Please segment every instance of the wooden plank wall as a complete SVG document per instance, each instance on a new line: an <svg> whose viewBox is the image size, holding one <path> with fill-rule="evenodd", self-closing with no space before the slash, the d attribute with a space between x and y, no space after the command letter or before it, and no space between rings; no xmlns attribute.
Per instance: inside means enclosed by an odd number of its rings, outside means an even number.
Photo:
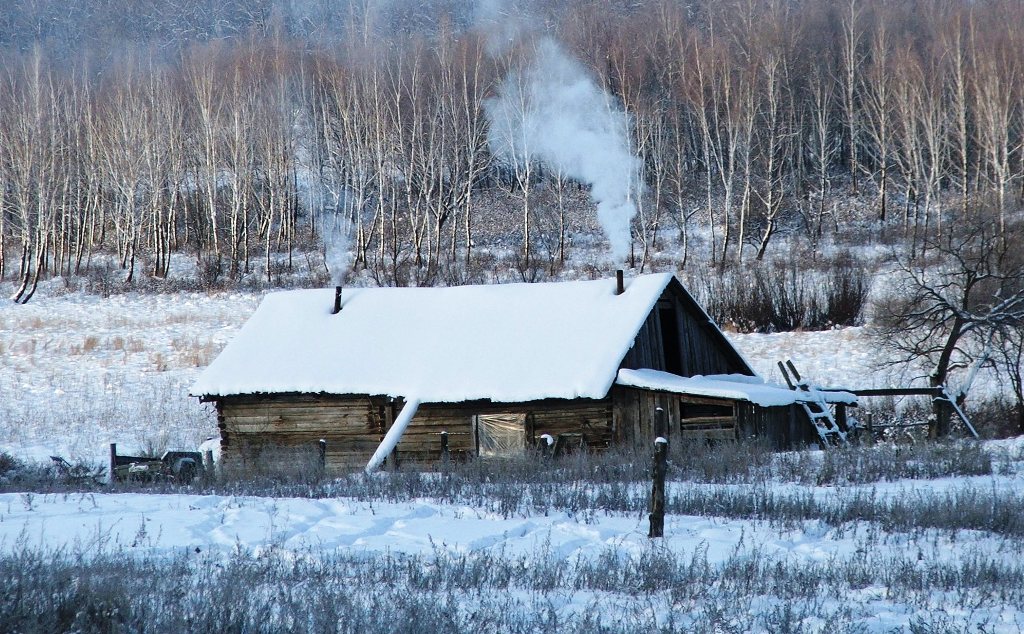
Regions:
<svg viewBox="0 0 1024 634"><path fill-rule="evenodd" d="M325 466L329 474L362 468L403 406L401 400L393 402L381 397L344 397L309 395L273 395L224 398L217 403L222 437L222 456L226 467L258 473L269 473L309 468L308 463L319 461L318 441L323 438L327 443ZM450 455L456 459L476 455L476 445L473 423L476 414L527 413L526 439L529 444L544 434L581 433L588 445L597 448L608 446L613 436L611 400L550 400L516 404L498 404L487 402L421 405L397 447L398 462L434 462L440 458L441 432L448 431Z"/></svg>
<svg viewBox="0 0 1024 634"><path fill-rule="evenodd" d="M738 356L721 334L692 301L685 301L681 294L686 291L670 284L639 330L632 347L626 354L620 367L632 369L644 369L667 370L665 346L663 340L663 329L675 328L678 334L679 349L675 353L679 359L678 367L683 376L707 375L737 373L750 374L750 370L743 365ZM674 323L662 323L661 307L670 307Z"/></svg>
<svg viewBox="0 0 1024 634"><path fill-rule="evenodd" d="M763 439L773 448L781 450L794 449L817 443L817 433L799 405L762 408L749 403L739 403L737 410L738 433L740 438L750 438L755 437Z"/></svg>
<svg viewBox="0 0 1024 634"><path fill-rule="evenodd" d="M442 431L449 432L449 447L453 459L461 459L475 455L476 451L472 414L459 404L423 404L419 408L397 447L399 461L433 462L439 460L441 441L440 436ZM397 403L396 412L400 410L401 403Z"/></svg>
<svg viewBox="0 0 1024 634"><path fill-rule="evenodd" d="M531 428L532 436L527 439L533 442L543 434L549 434L554 437L566 433L581 433L588 447L595 448L607 448L613 440L612 413L611 399L598 400L580 400L562 402L558 407L536 407L530 410L528 424Z"/></svg>
<svg viewBox="0 0 1024 634"><path fill-rule="evenodd" d="M644 369L665 370L664 353L658 311L654 310L648 316L634 340L633 345L627 353L620 367L635 369Z"/></svg>
<svg viewBox="0 0 1024 634"><path fill-rule="evenodd" d="M759 408L749 403L727 401L615 386L607 400L556 400L519 404L496 404L488 402L422 405L396 448L399 462L431 463L440 459L441 431L448 431L450 454L456 459L477 455L473 420L476 414L526 413L525 435L528 446L544 434L580 433L591 448L603 448L614 442L649 443L653 438L656 407L665 409L670 438L725 439L758 437L767 439L775 448L784 449L817 442L812 428L798 407ZM343 397L292 395L268 397L236 397L219 401L223 465L253 473L297 472L319 467L319 439L327 441L325 465L328 474L361 469L382 439L387 426L404 404L379 397ZM735 406L735 416L695 413L692 405Z"/></svg>

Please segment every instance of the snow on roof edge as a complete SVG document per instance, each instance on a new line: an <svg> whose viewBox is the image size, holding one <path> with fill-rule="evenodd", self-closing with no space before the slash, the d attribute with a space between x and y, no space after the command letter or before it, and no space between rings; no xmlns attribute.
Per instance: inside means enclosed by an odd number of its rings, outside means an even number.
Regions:
<svg viewBox="0 0 1024 634"><path fill-rule="evenodd" d="M822 392L815 390L809 393L790 389L786 387L767 383L760 377L741 375L721 375L684 377L661 371L650 369L620 369L616 383L624 386L729 400L739 400L753 403L762 407L775 407L791 405L796 403L823 400L829 403L853 404L857 402L856 396L845 392Z"/></svg>

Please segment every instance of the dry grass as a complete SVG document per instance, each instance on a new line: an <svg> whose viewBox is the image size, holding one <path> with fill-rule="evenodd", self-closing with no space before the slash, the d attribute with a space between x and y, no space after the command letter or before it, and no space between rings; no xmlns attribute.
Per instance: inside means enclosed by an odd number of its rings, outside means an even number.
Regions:
<svg viewBox="0 0 1024 634"><path fill-rule="evenodd" d="M34 339L29 339L17 341L11 344L10 350L12 354L19 355L34 355L37 350L38 344L37 340L33 338Z"/></svg>
<svg viewBox="0 0 1024 634"><path fill-rule="evenodd" d="M150 367L157 372L164 372L168 370L168 361L162 352L158 352L148 354Z"/></svg>
<svg viewBox="0 0 1024 634"><path fill-rule="evenodd" d="M223 347L211 339L201 340L195 337L177 337L172 342L172 348L176 351L175 358L178 366L198 368L205 367L210 364Z"/></svg>
<svg viewBox="0 0 1024 634"><path fill-rule="evenodd" d="M82 346L82 352L91 352L97 349L99 345L99 337L94 335L89 335L85 337Z"/></svg>

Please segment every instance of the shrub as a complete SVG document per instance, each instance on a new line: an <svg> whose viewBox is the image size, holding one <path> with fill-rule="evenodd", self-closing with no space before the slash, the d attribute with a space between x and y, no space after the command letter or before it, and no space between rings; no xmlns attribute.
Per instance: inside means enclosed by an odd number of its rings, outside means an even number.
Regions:
<svg viewBox="0 0 1024 634"><path fill-rule="evenodd" d="M814 268L798 268L793 264L781 262L750 263L741 269L731 266L723 269L706 271L696 283L694 290L700 296L710 315L719 323L731 326L742 332L781 332L799 329L819 330L837 326L846 326L858 324L870 290L870 278L867 272L844 257Z"/></svg>
<svg viewBox="0 0 1024 634"><path fill-rule="evenodd" d="M20 461L4 451L0 451L0 479L7 477L22 467Z"/></svg>

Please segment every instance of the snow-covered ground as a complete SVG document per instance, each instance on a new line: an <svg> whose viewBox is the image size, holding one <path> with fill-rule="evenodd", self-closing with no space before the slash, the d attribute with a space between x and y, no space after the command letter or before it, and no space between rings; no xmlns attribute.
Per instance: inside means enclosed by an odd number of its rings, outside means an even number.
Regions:
<svg viewBox="0 0 1024 634"><path fill-rule="evenodd" d="M84 550L134 549L141 554L186 548L219 549L278 547L293 550L333 550L341 548L426 555L440 549L455 552L490 550L511 554L536 551L542 544L559 558L597 555L609 546L636 555L648 545L646 517L619 513L507 512L422 498L409 502L363 501L342 497L317 499L227 495L83 492L75 493L0 493L0 554L24 546L43 549ZM664 546L680 553L705 548L711 563L721 563L745 544L756 545L770 555L816 560L853 555L867 523L853 530L811 522L788 530L760 521L668 514ZM808 496L822 503L838 502L868 493L875 502L904 497L920 499L967 491L1012 495L1024 486L1023 444L1016 444L1017 462L1002 466L1003 474L927 480L904 480L837 487L802 485L790 482L765 483L779 496ZM755 485L709 484L669 481L668 496L699 491L710 495L756 489ZM1024 555L1024 544L1007 541L996 535L978 532L972 535L959 534L961 541L1010 547ZM958 539L956 532L936 531L927 538L936 546ZM899 550L918 537L893 533L887 541L892 548ZM939 548L931 555L942 560L956 559L955 551ZM647 485L629 485L645 491Z"/></svg>
<svg viewBox="0 0 1024 634"><path fill-rule="evenodd" d="M785 383L776 365L778 361L792 360L803 377L816 384L857 388L882 387L896 378L885 369L878 367L878 349L871 341L864 327L848 327L830 330L775 333L770 334L726 332L727 336L744 355L758 373L771 382Z"/></svg>

